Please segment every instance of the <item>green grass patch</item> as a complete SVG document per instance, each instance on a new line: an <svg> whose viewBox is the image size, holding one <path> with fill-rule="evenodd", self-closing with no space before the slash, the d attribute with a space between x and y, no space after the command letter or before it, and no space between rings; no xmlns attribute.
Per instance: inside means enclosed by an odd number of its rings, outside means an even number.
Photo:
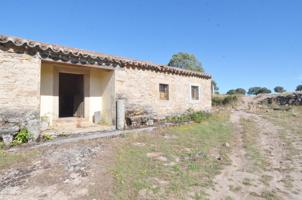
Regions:
<svg viewBox="0 0 302 200"><path fill-rule="evenodd" d="M204 192L205 187L211 186L213 177L218 173L225 164L230 164L227 155L229 149L223 145L231 139L231 125L227 114L221 114L212 116L200 123L169 128L160 130L153 134L131 134L126 137L124 141L116 146L116 160L113 169L113 173L115 180L115 185L114 189L115 199L137 199L140 195L144 195L143 191L148 191L148 196L154 199L187 199L189 194L190 198L201 199L205 196ZM161 156L148 157L147 154L156 152ZM222 159L218 159L214 156L218 154Z"/></svg>

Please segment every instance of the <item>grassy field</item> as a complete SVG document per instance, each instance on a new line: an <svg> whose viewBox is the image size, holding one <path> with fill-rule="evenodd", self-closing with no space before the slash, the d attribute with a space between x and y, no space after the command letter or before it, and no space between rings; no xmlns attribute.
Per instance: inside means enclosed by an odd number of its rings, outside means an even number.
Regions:
<svg viewBox="0 0 302 200"><path fill-rule="evenodd" d="M131 134L122 142L115 145L116 153L115 164L113 168L113 172L115 183L114 191L115 199L203 199L205 196L203 189L212 185L212 179L220 170L224 165L229 163L227 156L229 149L225 144L231 140L231 125L227 114L221 114L213 116L201 123L197 124L180 126L161 130L154 134L143 134L135 135Z"/></svg>

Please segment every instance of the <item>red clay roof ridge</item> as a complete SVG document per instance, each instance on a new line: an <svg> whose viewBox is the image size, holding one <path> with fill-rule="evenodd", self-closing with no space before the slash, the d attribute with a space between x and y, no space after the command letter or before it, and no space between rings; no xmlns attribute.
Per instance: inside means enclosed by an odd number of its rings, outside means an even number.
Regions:
<svg viewBox="0 0 302 200"><path fill-rule="evenodd" d="M115 62L119 64L130 65L135 65L133 66L148 68L148 67L157 69L161 71L170 71L174 73L178 72L182 74L196 76L210 79L212 77L208 74L204 73L185 69L175 67L159 64L155 64L151 62L147 61L142 61L123 57L100 53L93 51L86 50L75 48L68 47L60 45L52 44L45 43L13 36L0 35L0 44L5 44L11 42L14 46L20 47L25 45L31 48L38 48L44 51L51 50L56 53L61 53L66 55L71 53L73 56L77 56L82 55L80 56L86 57L91 56L89 57L95 58L100 57L100 58Z"/></svg>

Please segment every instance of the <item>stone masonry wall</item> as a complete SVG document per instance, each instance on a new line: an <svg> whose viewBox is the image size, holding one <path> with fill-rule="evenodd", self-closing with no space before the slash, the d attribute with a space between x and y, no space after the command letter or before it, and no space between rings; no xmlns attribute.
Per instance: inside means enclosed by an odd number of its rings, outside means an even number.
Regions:
<svg viewBox="0 0 302 200"><path fill-rule="evenodd" d="M194 77L184 76L152 71L128 68L117 69L115 73L116 81L116 90L117 98L121 97L126 99L126 111L131 112L131 110L142 110L136 112L147 113L152 113L155 118L162 118L166 116L183 113L190 108L197 111L203 110L208 112L211 108L211 80ZM159 83L168 84L169 86L169 100L160 100L159 95ZM191 85L200 85L200 101L192 101L190 95Z"/></svg>
<svg viewBox="0 0 302 200"><path fill-rule="evenodd" d="M27 128L36 138L39 133L39 118L40 96L40 74L41 62L39 58L25 54L20 54L8 51L2 51L0 48L0 137L4 137L15 134L20 128Z"/></svg>

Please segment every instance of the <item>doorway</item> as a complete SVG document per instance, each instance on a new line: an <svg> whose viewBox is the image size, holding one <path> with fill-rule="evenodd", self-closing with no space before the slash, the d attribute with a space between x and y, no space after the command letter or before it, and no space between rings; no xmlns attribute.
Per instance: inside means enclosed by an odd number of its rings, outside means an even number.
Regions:
<svg viewBox="0 0 302 200"><path fill-rule="evenodd" d="M65 117L84 117L84 75L80 74L60 73L59 74L59 116L60 118Z"/></svg>

